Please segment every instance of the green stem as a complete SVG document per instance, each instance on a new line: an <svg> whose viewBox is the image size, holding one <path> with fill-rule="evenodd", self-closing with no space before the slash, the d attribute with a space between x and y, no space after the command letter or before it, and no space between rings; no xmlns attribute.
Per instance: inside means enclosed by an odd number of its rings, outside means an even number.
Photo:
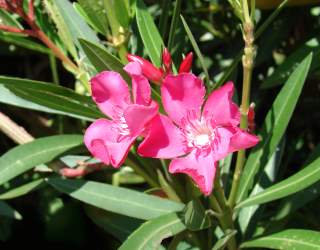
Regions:
<svg viewBox="0 0 320 250"><path fill-rule="evenodd" d="M129 158L126 159L126 164L127 164L138 174L146 180L151 187L159 187L159 184L151 178L150 177L144 170L133 161Z"/></svg>
<svg viewBox="0 0 320 250"><path fill-rule="evenodd" d="M252 74L253 66L253 62L255 53L254 42L254 27L253 23L250 18L247 0L243 0L243 9L245 21L243 25L243 38L245 42L244 54L242 58L243 70L243 87L242 91L241 112L240 128L247 130L247 116L250 103L250 94ZM237 155L237 160L234 174L233 179L232 186L228 203L232 209L235 205L237 192L240 181L240 179L245 161L245 150L240 150Z"/></svg>
<svg viewBox="0 0 320 250"><path fill-rule="evenodd" d="M228 230L234 230L234 225L232 217L232 210L228 204L227 200L226 199L224 191L220 183L220 172L218 168L216 173L214 191L213 196L210 196L210 203L213 209L219 213L220 210L220 215L218 218L220 225L224 232ZM235 250L237 249L237 245L235 237L232 237L228 243L227 246L229 250Z"/></svg>

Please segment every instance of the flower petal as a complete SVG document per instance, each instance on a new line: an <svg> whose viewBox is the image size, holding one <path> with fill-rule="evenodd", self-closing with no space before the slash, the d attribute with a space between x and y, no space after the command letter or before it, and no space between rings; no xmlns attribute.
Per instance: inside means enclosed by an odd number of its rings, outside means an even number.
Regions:
<svg viewBox="0 0 320 250"><path fill-rule="evenodd" d="M84 142L86 146L90 152L93 156L99 159L103 162L108 165L110 163L109 154L105 143L107 139L111 136L113 136L113 131L110 131L110 129L112 122L106 119L98 119L88 127L85 133L84 138Z"/></svg>
<svg viewBox="0 0 320 250"><path fill-rule="evenodd" d="M107 145L108 150L110 158L110 163L111 163L113 167L117 168L121 166L125 160L125 159L127 156L130 149L136 138L137 137L127 137L125 138L119 142L108 142Z"/></svg>
<svg viewBox="0 0 320 250"><path fill-rule="evenodd" d="M204 99L205 93L205 89L202 80L198 78L194 75L190 73L184 73L177 75L169 75L165 78L161 87L161 92L163 105L165 110L169 116L176 124L180 125L181 119L187 115L188 111L195 110L198 115L200 114L202 104Z"/></svg>
<svg viewBox="0 0 320 250"><path fill-rule="evenodd" d="M185 147L182 135L180 131L172 122L168 117L163 115L160 115L155 118L151 122L149 131L146 137L143 142L139 145L138 152L142 156L146 157L159 158L174 158L178 156L184 155L186 153L184 149Z"/></svg>
<svg viewBox="0 0 320 250"><path fill-rule="evenodd" d="M218 161L222 159L228 155L231 151L230 150L230 141L235 132L233 127L220 127L216 128L216 134L212 148L213 148L212 154L213 156L214 161Z"/></svg>
<svg viewBox="0 0 320 250"><path fill-rule="evenodd" d="M129 62L124 68L127 73L131 76L132 80L132 90L134 103L144 105L149 105L151 101L151 90L150 85L146 77L142 75L142 70L140 64L137 62Z"/></svg>
<svg viewBox="0 0 320 250"><path fill-rule="evenodd" d="M114 106L118 106L122 108L126 107L130 102L130 95L128 86L119 73L110 71L103 71L91 79L91 83L92 95L94 101L95 101L102 112L111 117L114 117Z"/></svg>
<svg viewBox="0 0 320 250"><path fill-rule="evenodd" d="M217 163L213 159L212 154L202 154L198 155L195 150L185 157L181 158L177 158L171 161L169 168L169 172L174 174L175 173L183 173L189 175L193 180L197 184L201 191L203 193L207 196L211 194L213 187L213 185Z"/></svg>
<svg viewBox="0 0 320 250"><path fill-rule="evenodd" d="M234 90L234 86L232 82L228 82L223 86L216 90L211 93L206 102L203 110L203 114L207 117L212 117L218 125L229 124L236 126L240 123L240 114L238 106L234 102L233 104L232 98Z"/></svg>
<svg viewBox="0 0 320 250"><path fill-rule="evenodd" d="M139 136L145 129L145 128L158 113L158 105L156 102L152 102L151 105L147 106L135 104L129 105L125 111L124 112L124 117L129 130L130 130L130 135L133 136Z"/></svg>
<svg viewBox="0 0 320 250"><path fill-rule="evenodd" d="M252 147L256 145L259 141L259 137L244 131L238 128L236 128L236 132L232 137L230 141L230 145L229 152L233 152L244 149Z"/></svg>

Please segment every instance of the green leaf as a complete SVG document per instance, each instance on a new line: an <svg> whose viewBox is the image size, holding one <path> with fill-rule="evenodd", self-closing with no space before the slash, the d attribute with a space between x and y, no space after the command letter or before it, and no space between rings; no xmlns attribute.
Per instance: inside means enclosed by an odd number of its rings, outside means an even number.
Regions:
<svg viewBox="0 0 320 250"><path fill-rule="evenodd" d="M49 162L58 156L71 149L81 145L83 141L83 135L58 135L56 136L44 137L33 141L29 143L17 146L5 153L0 159L0 184L2 184L25 172L38 165Z"/></svg>
<svg viewBox="0 0 320 250"><path fill-rule="evenodd" d="M170 237L179 233L186 229L186 225L182 222L180 217L175 213L171 213L159 217L144 223L132 234L129 237L120 247L119 250L133 250L131 249L137 250L158 249L163 239Z"/></svg>
<svg viewBox="0 0 320 250"><path fill-rule="evenodd" d="M45 107L58 111L63 114L74 117L88 120L92 120L103 116L97 108L93 102L90 97L80 95L76 93L71 89L65 88L55 84L24 79L9 77L0 76L0 86L3 85L12 92L16 95L24 99ZM5 102L3 101L7 99L4 96L4 100L0 99L0 102ZM12 104L9 99L9 104ZM17 101L19 102L19 98Z"/></svg>
<svg viewBox="0 0 320 250"><path fill-rule="evenodd" d="M130 79L128 75L123 69L124 65L120 62L120 60L107 51L107 50L99 45L95 44L83 39L79 39L79 41L84 52L88 58L89 60L98 72L100 72L106 70L110 70L115 71L121 74L124 79L129 83Z"/></svg>
<svg viewBox="0 0 320 250"><path fill-rule="evenodd" d="M62 15L57 6L58 1L50 0L43 0L44 6L50 17L53 21L57 28L59 37L63 43L65 48L67 49L74 59L78 59L78 57L75 45L73 41L71 33L69 29L69 26Z"/></svg>
<svg viewBox="0 0 320 250"><path fill-rule="evenodd" d="M213 250L223 250L226 246L228 242L237 232L238 231L233 230L228 232L220 238L215 244L212 249Z"/></svg>
<svg viewBox="0 0 320 250"><path fill-rule="evenodd" d="M250 194L250 197L260 193L275 182L278 172L282 157L283 153L284 145L284 141L282 141L273 154L266 165L263 172L260 175L255 186ZM259 205L255 206L251 206L240 210L238 221L240 229L243 234L248 230L254 227L257 221L257 217L262 213L262 208L259 209Z"/></svg>
<svg viewBox="0 0 320 250"><path fill-rule="evenodd" d="M289 197L288 197L281 202L278 209L277 210L277 214L272 218L275 220L280 220L302 207L304 207L307 203L312 201L316 199L320 196L320 182L316 182L309 187ZM314 160L320 157L320 144L318 144L316 148L311 154L308 158L305 164L309 164L310 163Z"/></svg>
<svg viewBox="0 0 320 250"><path fill-rule="evenodd" d="M31 192L43 186L44 182L44 180L42 179L38 179L18 187L12 189L4 193L1 193L0 196L0 200L9 199L11 199L22 196Z"/></svg>
<svg viewBox="0 0 320 250"><path fill-rule="evenodd" d="M176 31L179 18L179 17L181 10L181 0L176 0L174 9L171 23L170 28L168 42L168 50L171 51L173 47L175 37L175 33Z"/></svg>
<svg viewBox="0 0 320 250"><path fill-rule="evenodd" d="M136 11L136 19L140 35L143 41L144 46L153 64L159 67L161 63L161 50L164 46L162 39L158 30L153 20L153 18L148 11L148 10L143 1L144 0L137 0Z"/></svg>
<svg viewBox="0 0 320 250"><path fill-rule="evenodd" d="M237 206L238 208L248 206L265 203L271 201L293 194L313 184L320 180L320 157L314 161L306 167L301 170L297 173L282 181L274 185L260 193L254 196L250 197L242 202Z"/></svg>
<svg viewBox="0 0 320 250"><path fill-rule="evenodd" d="M202 205L198 200L191 200L186 206L183 211L183 221L187 228L192 231L196 231L205 229L211 226L211 223L210 218L205 212L205 210Z"/></svg>
<svg viewBox="0 0 320 250"><path fill-rule="evenodd" d="M249 241L245 242L241 244L240 248L259 248L280 249L287 250L291 249L300 250L319 250L320 242L320 232L309 230L292 229L288 229L271 235L259 238Z"/></svg>
<svg viewBox="0 0 320 250"><path fill-rule="evenodd" d="M312 63L310 67L311 72L318 68L320 63L320 53L319 38L313 38L309 40L295 51L278 67L275 70L270 77L269 77L262 83L261 88L265 89L281 85L287 80L290 75L297 67L297 62L301 61L308 54L312 52L313 54L313 58Z"/></svg>
<svg viewBox="0 0 320 250"><path fill-rule="evenodd" d="M90 206L85 206L86 213L93 222L100 227L121 241L121 242L127 239L129 235L141 225L143 221L135 218L125 216L110 212Z"/></svg>
<svg viewBox="0 0 320 250"><path fill-rule="evenodd" d="M94 206L113 212L136 218L148 220L171 212L181 211L184 206L183 204L160 198L124 188L112 186L112 185L89 181L79 180L69 180L57 178L49 178L48 183L58 190L69 195L74 198Z"/></svg>
<svg viewBox="0 0 320 250"><path fill-rule="evenodd" d="M103 6L103 2L102 0L96 1L98 0L78 0L78 1L86 15L89 21L90 19L90 24L98 30L101 34L105 35L109 34L108 27L108 21Z"/></svg>
<svg viewBox="0 0 320 250"><path fill-rule="evenodd" d="M240 183L237 195L237 203L238 203L246 198L250 189L252 188L256 174L265 166L271 157L280 141L285 131L290 119L299 97L310 67L312 56L310 53L299 65L290 77L278 95L266 117L260 133L261 139L260 143L253 150L250 154L244 168L244 170L240 180Z"/></svg>
<svg viewBox="0 0 320 250"><path fill-rule="evenodd" d="M113 6L117 20L120 24L120 25L126 29L128 29L130 21L129 14L129 8L130 8L129 4L127 0L115 0L117 1L113 1Z"/></svg>
<svg viewBox="0 0 320 250"><path fill-rule="evenodd" d="M73 43L75 43L76 44L78 48L80 48L78 40L79 38L85 39L94 43L99 43L99 39L98 38L94 32L85 22L77 12L75 11L71 2L66 0L58 0L60 1L55 1L56 6L59 11L64 19L64 22L67 24L72 37Z"/></svg>
<svg viewBox="0 0 320 250"><path fill-rule="evenodd" d="M210 80L210 79L208 71L205 65L204 59L199 47L196 42L196 41L190 29L183 16L182 15L180 16L184 27L190 41L192 45L194 50L198 57L204 73L205 73L205 78L206 76L208 83Z"/></svg>
<svg viewBox="0 0 320 250"><path fill-rule="evenodd" d="M3 25L14 27L21 29L23 29L23 26L13 17L14 16L8 13L9 12L2 10L4 9L0 9L0 24ZM20 34L19 34L20 36L22 35Z"/></svg>
<svg viewBox="0 0 320 250"><path fill-rule="evenodd" d="M12 208L6 203L2 201L0 201L0 216L2 216L15 219L20 220L22 219L22 217L17 211Z"/></svg>
<svg viewBox="0 0 320 250"><path fill-rule="evenodd" d="M47 54L51 53L50 49L49 49L42 45L38 43L33 41L29 38L28 37L16 36L18 35L11 33L0 32L0 40L1 40L10 44L12 44L28 49L42 53Z"/></svg>

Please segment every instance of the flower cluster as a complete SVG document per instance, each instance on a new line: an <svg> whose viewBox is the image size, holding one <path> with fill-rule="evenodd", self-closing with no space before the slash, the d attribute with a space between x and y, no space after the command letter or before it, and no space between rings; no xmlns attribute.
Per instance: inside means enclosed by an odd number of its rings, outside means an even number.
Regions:
<svg viewBox="0 0 320 250"><path fill-rule="evenodd" d="M89 126L85 134L84 140L87 147L91 153L105 163L117 167L121 166L130 148L138 136L145 138L138 148L138 154L144 157L167 159L172 159L168 169L170 173L184 173L190 176L204 194L208 195L212 192L215 173L219 161L232 152L251 147L258 143L258 138L254 135L242 130L238 127L240 120L239 108L232 100L234 88L233 83L229 82L220 88L212 92L205 101L206 92L203 82L193 74L189 73L191 65L190 56L185 58L180 67L179 74L173 75L171 71L171 56L163 55L163 63L162 68L158 69L145 59L130 55L131 61L124 69L132 78L132 98L131 100L128 86L118 73L110 71L105 71L97 75L91 80L92 96L98 107L111 119L99 119ZM157 103L151 99L151 92L148 80L161 83L161 92L162 104L166 114L159 114Z"/></svg>

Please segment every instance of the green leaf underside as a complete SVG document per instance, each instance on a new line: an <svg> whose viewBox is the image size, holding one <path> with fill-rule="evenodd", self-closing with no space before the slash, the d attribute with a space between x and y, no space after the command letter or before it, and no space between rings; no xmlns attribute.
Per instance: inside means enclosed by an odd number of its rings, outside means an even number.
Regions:
<svg viewBox="0 0 320 250"><path fill-rule="evenodd" d="M131 250L133 249L138 250L147 250L158 249L163 239L170 237L179 233L186 229L186 225L182 222L180 217L175 213L169 213L171 214L164 215L144 223L134 232L129 237L120 247L119 250Z"/></svg>
<svg viewBox="0 0 320 250"><path fill-rule="evenodd" d="M300 250L320 250L320 232L313 231L309 230L289 229L287 230L253 240L241 244L241 248L255 248L260 247L272 249L280 249L287 250L291 249Z"/></svg>
<svg viewBox="0 0 320 250"><path fill-rule="evenodd" d="M112 186L112 185L89 181L79 180L69 180L57 178L49 178L48 183L61 192L68 194L72 197L94 206L113 212L136 218L147 220L154 218L167 213L181 211L185 205L139 192L124 188Z"/></svg>
<svg viewBox="0 0 320 250"><path fill-rule="evenodd" d="M49 162L58 156L67 151L78 146L82 145L83 139L83 135L58 135L54 136L44 137L22 145L17 146L4 154L0 159L0 185L25 172L38 165Z"/></svg>
<svg viewBox="0 0 320 250"><path fill-rule="evenodd" d="M290 77L278 95L266 117L265 121L260 133L262 139L256 148L250 153L240 180L240 183L237 195L237 203L238 203L246 198L250 189L252 188L256 174L265 166L274 152L284 133L288 124L301 92L304 83L311 63L312 54L309 54L299 65Z"/></svg>

